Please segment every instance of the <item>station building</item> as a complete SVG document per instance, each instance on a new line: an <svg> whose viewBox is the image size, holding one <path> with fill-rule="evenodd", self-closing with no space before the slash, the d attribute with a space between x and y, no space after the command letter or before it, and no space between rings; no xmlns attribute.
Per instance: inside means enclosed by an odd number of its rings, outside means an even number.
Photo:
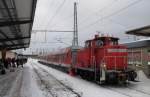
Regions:
<svg viewBox="0 0 150 97"><path fill-rule="evenodd" d="M144 39L146 40L140 40L128 43L125 43L125 44L128 48L128 62L129 66L135 69L139 69L143 70L146 75L150 78L150 40L146 39L148 40ZM149 26L145 26L140 28L130 30L125 33L128 34L139 36L143 36L150 37L150 25L147 25Z"/></svg>
<svg viewBox="0 0 150 97"><path fill-rule="evenodd" d="M139 69L143 70L146 75L150 77L150 40L141 40L139 41L138 41L127 43L124 44L128 47L128 63L130 68Z"/></svg>

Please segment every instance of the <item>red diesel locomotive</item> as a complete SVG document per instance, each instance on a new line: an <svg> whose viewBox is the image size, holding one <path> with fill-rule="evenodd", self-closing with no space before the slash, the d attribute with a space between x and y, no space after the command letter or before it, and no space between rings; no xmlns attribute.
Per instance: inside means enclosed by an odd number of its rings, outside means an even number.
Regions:
<svg viewBox="0 0 150 97"><path fill-rule="evenodd" d="M85 43L85 47L83 48L78 49L77 54L77 61L74 67L74 68L76 75L80 75L83 78L91 80L94 80L100 83L105 82L117 83L120 82L126 82L127 80L132 81L134 81L136 77L136 73L135 71L128 68L127 61L127 50L126 46L118 44L118 38L107 36L103 36L99 37L99 35L95 35L95 38L90 40L87 40ZM71 52L71 48L72 47L61 50L61 51L54 54L50 54L47 56L44 57L51 63L50 65L55 68L56 68L69 72L70 68L71 67L72 67L71 63L72 57Z"/></svg>

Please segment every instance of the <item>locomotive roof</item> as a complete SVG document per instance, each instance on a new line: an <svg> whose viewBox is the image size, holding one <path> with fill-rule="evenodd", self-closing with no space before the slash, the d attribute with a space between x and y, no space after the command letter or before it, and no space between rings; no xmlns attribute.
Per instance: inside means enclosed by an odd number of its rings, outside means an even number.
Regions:
<svg viewBox="0 0 150 97"><path fill-rule="evenodd" d="M150 47L150 40L138 40L140 41L136 41L128 43L124 43L125 46L126 44L127 48L137 48L146 47Z"/></svg>
<svg viewBox="0 0 150 97"><path fill-rule="evenodd" d="M110 38L112 42L113 41L116 41L120 39L115 37L110 37L103 36L95 38L94 39L88 40L86 42L94 40L104 40L106 38Z"/></svg>

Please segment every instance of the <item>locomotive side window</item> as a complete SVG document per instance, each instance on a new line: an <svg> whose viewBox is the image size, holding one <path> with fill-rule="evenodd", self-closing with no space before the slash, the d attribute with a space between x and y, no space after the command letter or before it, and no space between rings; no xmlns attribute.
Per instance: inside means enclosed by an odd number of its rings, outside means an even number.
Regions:
<svg viewBox="0 0 150 97"><path fill-rule="evenodd" d="M102 40L97 40L96 42L96 46L101 47L99 46L103 46L103 44L104 44Z"/></svg>
<svg viewBox="0 0 150 97"><path fill-rule="evenodd" d="M113 41L112 45L113 44L114 45L118 45L118 41Z"/></svg>
<svg viewBox="0 0 150 97"><path fill-rule="evenodd" d="M86 48L90 47L90 42L86 42L85 45Z"/></svg>

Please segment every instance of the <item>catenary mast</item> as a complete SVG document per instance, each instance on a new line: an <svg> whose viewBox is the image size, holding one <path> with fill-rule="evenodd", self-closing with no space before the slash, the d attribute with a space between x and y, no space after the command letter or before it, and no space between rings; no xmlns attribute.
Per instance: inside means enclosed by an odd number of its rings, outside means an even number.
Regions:
<svg viewBox="0 0 150 97"><path fill-rule="evenodd" d="M75 74L75 70L76 66L75 66L77 63L77 58L78 44L78 31L77 18L77 4L75 1L74 6L74 27L73 38L71 51L72 53L72 59L70 71L70 74L73 75Z"/></svg>

